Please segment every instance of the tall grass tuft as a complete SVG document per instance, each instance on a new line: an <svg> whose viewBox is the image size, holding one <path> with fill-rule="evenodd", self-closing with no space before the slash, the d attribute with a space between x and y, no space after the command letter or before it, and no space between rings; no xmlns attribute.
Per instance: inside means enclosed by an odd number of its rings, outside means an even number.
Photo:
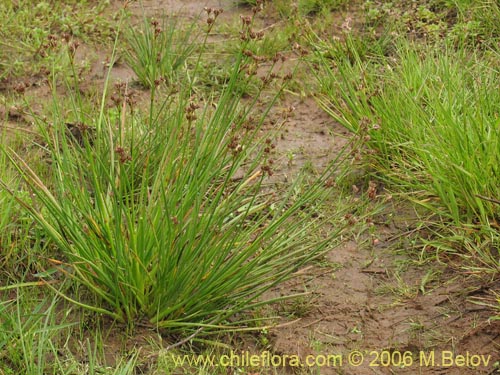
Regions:
<svg viewBox="0 0 500 375"><path fill-rule="evenodd" d="M125 57L127 62L137 76L140 83L147 88L151 88L158 85L158 82L165 80L170 83L174 82L180 69L185 63L188 57L193 54L196 47L196 37L193 33L196 23L192 23L188 28L181 28L175 19L168 18L164 16L162 21L156 20L149 20L144 16L142 26L138 29L130 26L127 36L128 47L125 51Z"/></svg>
<svg viewBox="0 0 500 375"><path fill-rule="evenodd" d="M170 95L164 101L152 100L150 112L131 111L124 101L118 117L104 106L91 117L87 115L80 124L81 138L78 142L68 136L67 127L55 93L51 127L40 120L52 163L53 179L45 180L13 150L5 150L8 156L36 197L33 205L18 201L39 224L64 255L53 260L55 269L88 288L98 300L97 304L67 294L63 296L79 305L133 326L139 321L175 332L196 334L244 327L246 323L240 312L271 302L261 298L264 292L281 281L288 278L306 262L318 256L331 245L334 234L326 237L319 232L324 221L315 208L326 196L325 182L333 172L331 167L312 184L305 184L299 179L284 193L273 192L262 187L272 172L272 140L260 129L268 109L255 108L255 101L243 106L238 87L247 80L242 67L252 59L241 52L234 63L229 80L220 97L197 99L187 84L178 95ZM80 101L75 92L72 112L78 115ZM154 87L151 95L160 95Z"/></svg>
<svg viewBox="0 0 500 375"><path fill-rule="evenodd" d="M488 240L496 256L483 253L484 259L495 272L499 271L498 255L500 208L500 114L499 70L485 63L479 55L468 50L428 47L400 41L393 56L373 55L361 59L354 48L349 48L351 56L337 57L333 61L322 57L323 74L321 104L326 111L347 128L360 135L369 147L376 151L371 160L380 177L401 190L412 192L412 200L429 208L456 226L468 232L472 228L482 228L489 239L494 232L493 242ZM347 36L346 44L352 47L351 38Z"/></svg>

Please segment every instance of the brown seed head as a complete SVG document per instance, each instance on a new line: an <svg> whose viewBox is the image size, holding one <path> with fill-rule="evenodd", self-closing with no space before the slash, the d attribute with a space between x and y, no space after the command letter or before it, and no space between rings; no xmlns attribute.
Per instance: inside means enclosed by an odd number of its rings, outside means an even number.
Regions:
<svg viewBox="0 0 500 375"><path fill-rule="evenodd" d="M240 16L241 19L244 26L248 26L250 25L252 21L252 17L248 16L242 16L244 15Z"/></svg>

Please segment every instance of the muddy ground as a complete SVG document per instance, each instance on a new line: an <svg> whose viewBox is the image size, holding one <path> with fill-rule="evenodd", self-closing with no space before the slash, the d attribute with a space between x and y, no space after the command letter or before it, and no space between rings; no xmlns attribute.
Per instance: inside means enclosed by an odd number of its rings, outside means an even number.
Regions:
<svg viewBox="0 0 500 375"><path fill-rule="evenodd" d="M297 355L303 358L310 354L342 354L343 365L319 368L309 373L331 374L499 374L500 348L500 321L489 321L492 311L478 302L491 300L490 290L498 290L499 286L457 272L455 268L445 263L418 266L397 250L403 250L407 244L404 240L413 229L407 210L394 206L392 216L388 211L374 219L374 237L365 235L345 241L340 247L332 248L323 262L314 264L295 279L286 283L273 291L275 295L306 292L310 293L296 302L291 301L276 307L282 316L277 327L269 330L263 339L262 335L233 337L233 343L241 350L257 353L265 349L277 355ZM276 172L275 182L284 182L301 166L308 161L319 168L334 157L348 141L349 134L320 109L313 98L286 94L277 106L295 108L282 131L277 144L280 166ZM196 1L168 0L144 1L142 7L137 1L130 5L131 12L140 16L143 8L148 16L174 13L191 19L199 15L205 6L220 7L225 10L221 21L229 22L250 11L229 0ZM108 51L98 51L89 46L82 46L78 51L77 59L91 57L92 67L83 88L102 84L106 71L105 62ZM448 362L441 362L443 351L451 351L456 355L478 355L491 356L487 366L447 366ZM397 353L411 352L413 362L410 366L384 365L384 357L379 355L385 349L397 360ZM1 116L8 119L3 126L22 126L28 128L29 119L11 109L3 109L12 112ZM133 82L135 77L130 68L120 63L113 68L113 80ZM50 96L50 90L39 80L33 79L27 94ZM358 368L348 364L348 357L355 349L363 353L365 360ZM255 373L293 373L298 371L291 365ZM427 358L434 353L436 363L420 363L420 352ZM339 20L350 17L349 9L339 13ZM342 25L332 25L332 34L336 34ZM112 1L112 7L118 8L122 2Z"/></svg>

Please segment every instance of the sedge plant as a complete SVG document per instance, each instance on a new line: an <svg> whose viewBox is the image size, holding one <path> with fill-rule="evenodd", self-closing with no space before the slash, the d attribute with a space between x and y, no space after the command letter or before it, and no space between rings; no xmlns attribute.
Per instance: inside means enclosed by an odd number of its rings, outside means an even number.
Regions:
<svg viewBox="0 0 500 375"><path fill-rule="evenodd" d="M271 149L273 143L261 128L268 109L256 108L257 98L243 105L239 87L249 80L243 68L253 63L252 57L245 54L245 41L242 49L235 59L228 82L221 94L196 99L189 84L181 85L181 90L160 100L161 92L156 86L151 91L155 99L147 111L131 110L124 99L119 117L106 107L107 87L103 93L103 100L94 117L82 117L81 129L93 129L93 133L83 131L80 143L68 136L66 125L55 90L51 127L39 118L39 126L44 135L52 164L52 178L44 178L12 150L4 150L36 197L34 204L19 203L38 223L62 254L52 260L54 269L88 289L98 302L94 303L67 293L61 295L76 304L131 326L141 323L194 337L203 333L246 328L246 321L242 312L273 301L262 298L265 291L291 276L306 262L320 255L334 243L336 231L327 236L319 231L325 219L316 209L327 195L326 181L334 171L331 166L312 184L302 184L300 178L284 193L262 188L272 171ZM77 90L71 93L74 114L81 113Z"/></svg>
<svg viewBox="0 0 500 375"><path fill-rule="evenodd" d="M158 85L158 81L165 80L169 83L173 82L189 56L192 56L196 46L196 33L193 33L196 23L192 23L188 28L182 28L175 19L164 16L162 21L156 20L150 20L144 16L140 30L131 26L127 35L127 41L128 47L125 51L125 57L127 62L133 70L141 84L148 88L152 88Z"/></svg>

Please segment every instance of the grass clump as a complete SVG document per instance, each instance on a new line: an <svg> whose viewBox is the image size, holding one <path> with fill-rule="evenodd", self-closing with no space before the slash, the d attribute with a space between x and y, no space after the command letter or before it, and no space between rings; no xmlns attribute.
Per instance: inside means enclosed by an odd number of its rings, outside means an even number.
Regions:
<svg viewBox="0 0 500 375"><path fill-rule="evenodd" d="M142 26L139 30L131 28L127 36L127 40L129 47L125 54L126 60L137 76L139 81L144 87L151 88L163 81L170 83L174 82L179 69L184 65L188 57L192 55L196 45L192 34L196 24L192 23L187 29L180 28L175 19L164 17L162 21L154 20L149 20L144 17Z"/></svg>
<svg viewBox="0 0 500 375"><path fill-rule="evenodd" d="M86 287L98 299L96 304L69 294L63 296L77 304L132 326L140 322L174 332L195 335L206 332L240 328L246 324L241 312L269 302L259 299L265 291L288 277L307 261L320 255L332 240L319 234L322 221L315 207L326 197L324 183L331 173L331 167L313 185L303 185L299 180L284 194L267 192L262 186L272 172L273 140L259 130L268 109L258 116L253 114L258 97L248 104L242 105L239 87L252 78L242 67L254 62L243 47L231 70L230 79L219 97L197 97L189 84L181 85L180 93L167 95L161 101L159 87L152 85L150 109L144 113L130 109L124 94L120 114L106 109L107 90L103 94L103 103L94 118L85 112L78 92L71 93L74 114L81 114L79 140L68 138L67 124L55 93L51 126L39 119L52 164L52 178L44 178L12 150L4 150L35 197L33 204L17 200L36 221L63 255L52 258L53 269ZM3 184L15 197L16 192Z"/></svg>
<svg viewBox="0 0 500 375"><path fill-rule="evenodd" d="M393 56L373 55L360 58L355 48L349 48L351 56L340 57L334 60L332 69L331 60L323 59L326 76L323 85L324 94L320 101L327 111L347 128L358 134L368 147L375 151L371 160L381 179L388 181L402 191L412 191L412 200L429 208L458 227L478 227L488 231L493 230L498 242L499 234L500 205L497 198L500 194L500 174L498 168L500 164L500 136L498 112L499 93L497 87L499 72L484 63L480 56L465 49L458 50L450 48L438 49L402 41L397 46ZM497 260L488 265L497 270L499 265ZM353 47L349 35L345 44Z"/></svg>

